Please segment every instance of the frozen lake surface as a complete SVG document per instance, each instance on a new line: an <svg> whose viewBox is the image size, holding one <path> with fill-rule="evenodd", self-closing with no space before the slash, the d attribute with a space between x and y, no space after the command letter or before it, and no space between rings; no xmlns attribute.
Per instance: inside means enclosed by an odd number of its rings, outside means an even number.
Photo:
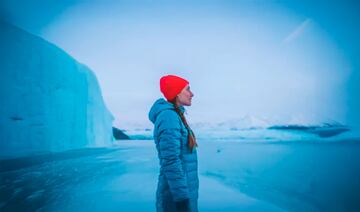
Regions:
<svg viewBox="0 0 360 212"><path fill-rule="evenodd" d="M199 140L199 175L200 179L199 206L199 211L360 211L360 141L327 142L323 143L315 142L242 142L232 141L220 142ZM31 156L0 160L0 211L155 211L155 194L158 170L158 161L153 142L149 141L129 141L119 142L111 148L92 148L53 153L35 154Z"/></svg>

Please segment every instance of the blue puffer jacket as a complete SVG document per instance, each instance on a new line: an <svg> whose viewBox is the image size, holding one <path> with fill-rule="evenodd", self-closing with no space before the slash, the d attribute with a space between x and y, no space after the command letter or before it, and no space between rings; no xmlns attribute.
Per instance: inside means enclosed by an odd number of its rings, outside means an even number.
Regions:
<svg viewBox="0 0 360 212"><path fill-rule="evenodd" d="M188 146L188 133L185 126L176 112L173 105L163 99L158 99L152 107L149 113L149 118L154 125L154 138L160 162L160 171L156 196L156 205L157 211L176 211L175 206L175 202L186 199L190 199L190 207L191 211L198 211L197 205L199 184L198 175L198 171L197 152L195 148L191 152ZM184 106L179 109L184 113Z"/></svg>

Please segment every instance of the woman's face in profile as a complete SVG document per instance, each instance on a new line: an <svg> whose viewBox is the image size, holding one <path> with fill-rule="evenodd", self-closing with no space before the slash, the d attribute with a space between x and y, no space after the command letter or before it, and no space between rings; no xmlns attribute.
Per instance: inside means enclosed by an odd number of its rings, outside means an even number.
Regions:
<svg viewBox="0 0 360 212"><path fill-rule="evenodd" d="M177 102L179 105L186 106L191 106L191 102L192 98L194 95L190 89L190 87L188 84L177 96Z"/></svg>

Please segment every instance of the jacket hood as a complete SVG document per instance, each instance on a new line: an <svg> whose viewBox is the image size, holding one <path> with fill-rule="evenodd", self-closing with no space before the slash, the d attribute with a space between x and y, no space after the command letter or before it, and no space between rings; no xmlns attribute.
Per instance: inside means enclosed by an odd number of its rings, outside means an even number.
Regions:
<svg viewBox="0 0 360 212"><path fill-rule="evenodd" d="M175 112L175 108L173 104L169 102L162 98L161 98L157 100L156 100L152 107L151 107L150 111L148 115L149 119L152 123L155 123L157 117L160 113L161 112L165 110L174 110ZM180 106L180 109L183 113L185 110L183 106Z"/></svg>

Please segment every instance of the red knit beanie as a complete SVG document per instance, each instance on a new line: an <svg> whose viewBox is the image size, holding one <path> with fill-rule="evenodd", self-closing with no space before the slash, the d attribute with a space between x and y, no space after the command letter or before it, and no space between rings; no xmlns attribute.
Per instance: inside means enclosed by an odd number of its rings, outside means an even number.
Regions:
<svg viewBox="0 0 360 212"><path fill-rule="evenodd" d="M186 80L180 77L173 75L165 75L167 76L163 76L160 80L160 89L163 94L164 94L165 98L169 101L173 100L182 90L183 88L189 84L190 83Z"/></svg>

